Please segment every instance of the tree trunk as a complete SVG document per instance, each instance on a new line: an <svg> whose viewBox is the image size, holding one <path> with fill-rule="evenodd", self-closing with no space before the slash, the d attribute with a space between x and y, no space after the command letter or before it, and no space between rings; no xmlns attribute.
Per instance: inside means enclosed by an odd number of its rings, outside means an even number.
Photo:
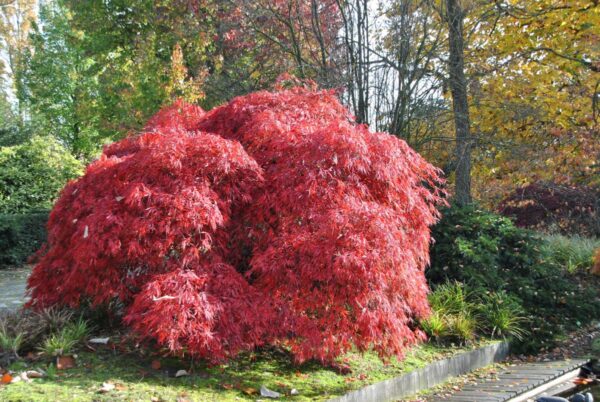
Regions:
<svg viewBox="0 0 600 402"><path fill-rule="evenodd" d="M467 85L464 70L464 52L463 21L464 15L458 0L446 0L446 8L449 31L449 60L448 64L449 74L449 86L452 94L456 141L455 158L455 200L460 205L465 205L471 203L471 146L470 121L467 94Z"/></svg>

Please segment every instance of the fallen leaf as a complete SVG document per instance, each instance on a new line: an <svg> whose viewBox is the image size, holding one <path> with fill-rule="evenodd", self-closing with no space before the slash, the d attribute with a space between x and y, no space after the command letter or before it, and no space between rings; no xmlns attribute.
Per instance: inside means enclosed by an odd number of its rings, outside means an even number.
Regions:
<svg viewBox="0 0 600 402"><path fill-rule="evenodd" d="M593 382L593 380L587 378L583 378L579 377L573 380L574 385L575 384L580 385L587 385Z"/></svg>
<svg viewBox="0 0 600 402"><path fill-rule="evenodd" d="M276 399L274 398L278 398L282 395L279 392L273 391L262 385L260 389L260 395L264 397L271 398Z"/></svg>
<svg viewBox="0 0 600 402"><path fill-rule="evenodd" d="M250 387L247 387L242 389L245 394L249 395L253 395L258 393L258 390L254 388Z"/></svg>
<svg viewBox="0 0 600 402"><path fill-rule="evenodd" d="M159 370L161 367L161 362L158 360L153 360L151 364L152 369L157 370Z"/></svg>
<svg viewBox="0 0 600 402"><path fill-rule="evenodd" d="M128 388L125 385L118 383L116 384L115 385L115 389L118 391L124 391Z"/></svg>
<svg viewBox="0 0 600 402"><path fill-rule="evenodd" d="M109 339L109 337L104 337L106 338L91 338L89 341L89 343L98 344L102 344L106 345L108 343Z"/></svg>
<svg viewBox="0 0 600 402"><path fill-rule="evenodd" d="M64 370L76 367L76 363L74 358L71 356L58 356L56 361L56 365L57 369L62 370Z"/></svg>
<svg viewBox="0 0 600 402"><path fill-rule="evenodd" d="M220 385L225 389L229 390L233 389L233 385L228 383L225 383Z"/></svg>
<svg viewBox="0 0 600 402"><path fill-rule="evenodd" d="M115 385L111 383L107 382L103 382L102 386L99 391L101 393L106 393L111 391L115 389Z"/></svg>
<svg viewBox="0 0 600 402"><path fill-rule="evenodd" d="M26 372L22 372L19 376L21 380L22 380L26 382L30 383L32 380L28 377Z"/></svg>
<svg viewBox="0 0 600 402"><path fill-rule="evenodd" d="M10 384L13 379L12 375L8 374L10 373L5 373L1 378L0 383L5 384Z"/></svg>
<svg viewBox="0 0 600 402"><path fill-rule="evenodd" d="M37 360L39 357L39 355L37 355L30 351L31 352L28 352L25 358L25 359L30 360Z"/></svg>
<svg viewBox="0 0 600 402"><path fill-rule="evenodd" d="M27 377L32 379L37 378L43 378L44 376L42 373L34 370L28 370L30 371L26 371L26 373Z"/></svg>

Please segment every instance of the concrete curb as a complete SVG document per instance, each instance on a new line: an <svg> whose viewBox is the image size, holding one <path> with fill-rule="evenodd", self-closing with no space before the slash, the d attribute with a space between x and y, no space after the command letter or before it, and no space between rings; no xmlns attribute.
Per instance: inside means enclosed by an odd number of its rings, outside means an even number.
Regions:
<svg viewBox="0 0 600 402"><path fill-rule="evenodd" d="M469 352L462 353L446 359L433 362L425 367L400 376L376 383L348 393L340 397L330 399L329 402L379 402L397 400L411 395L444 382L451 377L458 376L505 359L508 355L510 345L506 342L500 342L491 345L485 346Z"/></svg>

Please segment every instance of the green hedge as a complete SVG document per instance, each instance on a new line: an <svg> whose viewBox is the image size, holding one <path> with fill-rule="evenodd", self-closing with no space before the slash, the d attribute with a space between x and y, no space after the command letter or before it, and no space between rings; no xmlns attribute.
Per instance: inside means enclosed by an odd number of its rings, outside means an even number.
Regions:
<svg viewBox="0 0 600 402"><path fill-rule="evenodd" d="M46 224L48 219L49 213L46 211L23 214L0 214L0 268L5 268L11 266L18 266L24 264L27 260L29 256L39 249L46 239Z"/></svg>
<svg viewBox="0 0 600 402"><path fill-rule="evenodd" d="M442 284L456 281L466 284L473 292L483 295L493 292L504 294L523 308L528 323L524 328L529 334L521 344L514 344L517 350L528 352L551 346L558 336L596 319L600 314L600 303L597 297L597 289L590 285L585 287L568 272L566 267L548 253L544 238L531 231L516 227L510 219L474 206L461 208L455 206L442 210L443 218L431 231L435 241L431 251L431 265L426 274L429 284L434 289Z"/></svg>
<svg viewBox="0 0 600 402"><path fill-rule="evenodd" d="M34 211L51 209L56 198L60 191L69 180L80 176L83 171L83 166L82 162L73 157L63 145L51 137L34 137L21 144L9 147L0 147L0 213L13 214L28 213Z"/></svg>

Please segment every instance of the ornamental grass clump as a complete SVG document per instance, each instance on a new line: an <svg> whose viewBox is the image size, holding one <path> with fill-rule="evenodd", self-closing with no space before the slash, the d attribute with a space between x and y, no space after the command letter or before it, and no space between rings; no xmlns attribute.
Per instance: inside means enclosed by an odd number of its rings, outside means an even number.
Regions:
<svg viewBox="0 0 600 402"><path fill-rule="evenodd" d="M29 280L32 307L89 305L105 306L116 300L126 308L124 320L141 338L152 340L176 354L187 354L218 362L261 345L285 345L299 362L314 358L327 363L354 346L361 350L373 348L382 355L401 355L405 348L424 338L416 323L429 314L424 270L429 261L430 227L439 218L437 208L443 201L439 171L401 140L386 133L375 133L356 123L331 92L297 88L275 92L260 92L241 97L209 112L179 102L153 116L143 133L108 146L101 157L88 167L83 177L66 185L50 216L48 241Z"/></svg>

